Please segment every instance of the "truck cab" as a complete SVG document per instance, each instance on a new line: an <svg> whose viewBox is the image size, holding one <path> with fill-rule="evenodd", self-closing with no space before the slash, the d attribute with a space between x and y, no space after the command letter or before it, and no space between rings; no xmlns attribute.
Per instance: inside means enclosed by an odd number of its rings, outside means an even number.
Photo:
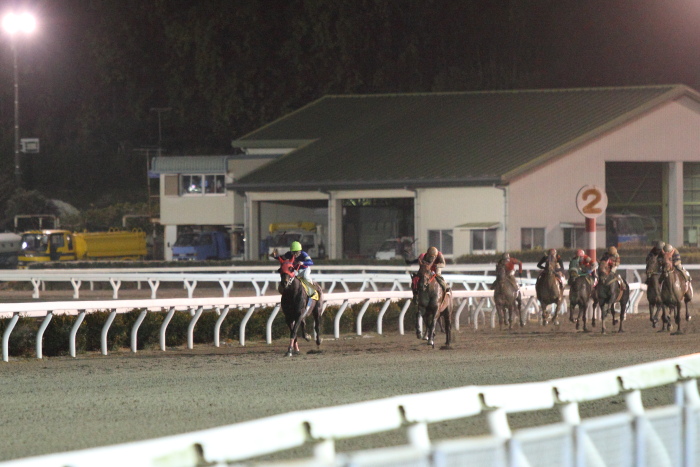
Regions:
<svg viewBox="0 0 700 467"><path fill-rule="evenodd" d="M29 231L22 234L21 239L21 251L19 257L19 262L20 266L25 266L30 263L39 262L75 260L76 256L72 232L65 230L43 230L41 231Z"/></svg>

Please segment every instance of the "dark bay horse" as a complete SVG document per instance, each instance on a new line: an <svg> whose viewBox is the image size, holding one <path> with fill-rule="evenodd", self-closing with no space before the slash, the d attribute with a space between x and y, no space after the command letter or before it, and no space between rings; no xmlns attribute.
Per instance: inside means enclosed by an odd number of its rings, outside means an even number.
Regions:
<svg viewBox="0 0 700 467"><path fill-rule="evenodd" d="M620 308L619 325L618 332L624 332L623 325L630 294L629 287L624 280L621 285L618 276L610 271L609 265L606 261L602 261L597 272L599 277L596 292L598 303L601 309L601 332L606 333L605 322L608 313L612 313L612 323L614 327L618 322L616 315L615 304L619 303Z"/></svg>
<svg viewBox="0 0 700 467"><path fill-rule="evenodd" d="M452 340L451 331L453 314L452 295L451 291L445 293L436 278L436 276L431 270L432 264L419 259L418 280L416 302L418 310L418 314L422 317L426 325L426 338L429 344L434 348L434 341L436 326L440 317L443 317L446 336L446 346L449 346ZM416 324L416 333L420 338L419 320L417 315Z"/></svg>
<svg viewBox="0 0 700 467"><path fill-rule="evenodd" d="M318 300L310 299L305 288L300 279L296 277L293 261L281 257L277 257L281 264L279 269L280 277L281 307L287 324L290 330L290 342L286 355L291 356L299 353L299 349L297 337L300 327L306 339L305 318L311 313L314 318L314 328L317 346L321 345L320 328L320 323L323 310L323 294L319 284L313 283L318 295Z"/></svg>
<svg viewBox="0 0 700 467"><path fill-rule="evenodd" d="M547 310L549 305L554 304L555 308L552 321L555 325L559 325L558 317L563 299L563 292L555 269L558 263L556 259L553 255L549 255L545 268L538 277L536 283L536 295L541 307L542 315L542 325L547 325L549 316Z"/></svg>
<svg viewBox="0 0 700 467"><path fill-rule="evenodd" d="M597 302L593 286L593 279L590 275L584 274L580 274L573 279L571 283L569 295L570 299L569 313L571 322L575 322L577 331L583 322L583 332L589 332L587 325L587 311L589 302L593 301L593 308L594 312ZM574 311L578 306L578 313L574 319ZM592 317L592 325L595 326L595 317Z"/></svg>
<svg viewBox="0 0 700 467"><path fill-rule="evenodd" d="M514 320L514 313L517 313L521 327L524 326L521 310L522 300L519 288L516 283L510 280L508 276L508 271L502 266L498 266L496 270L496 280L494 283L494 293L493 298L499 321L499 327L502 331L504 324L511 330Z"/></svg>
<svg viewBox="0 0 700 467"><path fill-rule="evenodd" d="M687 280L684 273L675 268L670 258L664 256L661 278L661 297L663 312L663 321L662 330L670 330L670 324L671 320L667 313L667 309L672 312L677 328L673 334L681 334L681 304L685 303L686 321L690 319L688 304L692 299L693 295L693 291L691 283Z"/></svg>
<svg viewBox="0 0 700 467"><path fill-rule="evenodd" d="M658 322L658 315L664 306L661 300L661 279L662 265L658 256L651 256L647 258L646 267L646 274L647 278L645 283L647 287L646 294L649 305L649 315L652 326L655 328Z"/></svg>

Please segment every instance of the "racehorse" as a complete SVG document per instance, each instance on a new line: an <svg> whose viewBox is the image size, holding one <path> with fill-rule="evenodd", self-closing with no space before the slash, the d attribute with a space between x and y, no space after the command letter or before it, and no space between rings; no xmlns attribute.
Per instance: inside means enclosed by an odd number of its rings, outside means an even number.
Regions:
<svg viewBox="0 0 700 467"><path fill-rule="evenodd" d="M314 288L318 295L317 299L311 298L300 278L296 277L293 261L281 256L277 258L281 264L279 269L280 277L281 307L287 324L290 330L290 342L286 355L291 356L299 353L297 336L301 327L303 337L308 340L305 329L305 318L311 313L314 318L314 328L317 346L321 345L320 328L320 322L323 309L323 294L319 285L314 283Z"/></svg>
<svg viewBox="0 0 700 467"><path fill-rule="evenodd" d="M692 285L687 280L683 272L676 269L673 264L671 258L664 257L661 278L662 283L661 288L661 297L663 312L663 323L662 330L670 330L670 318L667 313L667 308L672 312L677 328L673 334L681 334L681 318L680 314L681 310L681 302L685 303L686 321L690 320L688 304L692 299L693 295Z"/></svg>
<svg viewBox="0 0 700 467"><path fill-rule="evenodd" d="M504 323L511 330L514 320L514 312L519 318L521 328L524 324L521 312L522 300L518 286L511 281L508 277L508 272L504 266L498 266L496 270L496 279L494 283L494 291L493 298L499 321L499 329L503 329Z"/></svg>
<svg viewBox="0 0 700 467"><path fill-rule="evenodd" d="M589 332L587 325L587 312L589 301L593 300L593 311L598 303L594 292L593 283L593 278L586 274L580 274L574 278L571 284L569 293L570 301L569 311L570 315L570 321L575 322L577 331L582 321L583 325L583 332ZM574 319L574 309L578 306L578 313ZM595 312L592 319L592 325L595 326Z"/></svg>
<svg viewBox="0 0 700 467"><path fill-rule="evenodd" d="M619 303L620 307L619 326L618 332L624 332L623 325L630 294L629 287L626 282L620 283L618 276L610 271L610 266L606 261L602 261L598 270L598 282L596 289L597 300L601 310L601 332L606 333L605 322L608 313L612 313L612 322L613 326L617 324L618 320L616 316L615 303Z"/></svg>
<svg viewBox="0 0 700 467"><path fill-rule="evenodd" d="M434 348L434 340L437 323L440 317L443 317L446 336L446 347L450 345L452 338L451 333L453 312L452 297L451 291L444 292L435 275L431 270L433 262L426 262L419 258L419 269L417 273L418 279L416 301L418 313L423 319L426 325L426 332L425 336L429 344ZM416 334L420 338L419 320L416 318Z"/></svg>
<svg viewBox="0 0 700 467"><path fill-rule="evenodd" d="M555 269L558 263L555 256L549 255L546 266L537 279L536 284L536 295L541 307L542 313L542 326L548 324L548 319L547 308L551 303L556 305L552 321L556 325L560 324L557 319L563 299L563 291Z"/></svg>
<svg viewBox="0 0 700 467"><path fill-rule="evenodd" d="M658 315L664 306L661 300L661 278L662 266L657 256L652 255L647 258L646 267L646 284L647 288L646 293L649 305L649 315L652 326L655 328L658 322ZM664 327L667 323L663 323Z"/></svg>

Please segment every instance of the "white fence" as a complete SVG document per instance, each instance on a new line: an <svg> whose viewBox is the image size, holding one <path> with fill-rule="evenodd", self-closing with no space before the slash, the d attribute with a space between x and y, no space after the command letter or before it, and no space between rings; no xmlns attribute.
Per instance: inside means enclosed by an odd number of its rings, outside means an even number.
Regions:
<svg viewBox="0 0 700 467"><path fill-rule="evenodd" d="M77 333L87 313L109 310L110 314L101 331L101 351L104 356L108 354L108 332L117 314L140 310L140 315L133 325L130 334L130 345L132 352L137 352L139 328L148 312L166 312L165 317L159 331L160 350L166 351L166 332L173 315L178 310L187 310L192 315L187 331L187 344L190 349L194 346L194 328L205 309L215 309L219 315L214 328L214 345L218 347L220 342L220 328L231 308L248 309L239 326L239 345L245 345L247 324L253 313L264 307L274 307L266 322L266 342L272 344L272 325L279 311L279 294L269 296L208 298L187 299L181 298L169 299L113 300L12 303L0 304L0 319L10 319L2 337L2 357L4 362L9 362L9 339L19 318L44 318L36 336L36 355L40 360L43 356L43 335L54 314L78 315L69 335L69 351L71 356L77 356L76 341ZM383 334L384 315L392 301L403 301L398 321L399 334L404 334L404 319L411 303L412 293L408 291L395 290L382 292L350 292L324 294L325 305L336 304L340 306L334 317L333 337L340 338L340 320L349 305L363 303L356 319L356 333L362 336L362 320L370 303L382 301L383 305L378 315L376 329L378 334ZM454 290L455 307L454 322L458 331L461 313L467 308L469 315L468 321L477 329L481 320L485 320L485 314L490 311L490 325L494 328L496 317L492 302L493 290ZM533 286L521 288L525 301L522 313L537 313L538 307ZM633 292L629 309L634 312L645 285L631 284ZM561 313L567 311L565 302Z"/></svg>
<svg viewBox="0 0 700 467"><path fill-rule="evenodd" d="M168 282L180 283L187 290L188 298L193 298L197 285L203 283L219 283L223 297L228 297L235 284L253 287L257 295L264 295L279 278L275 265L270 266L193 268L183 269L178 271L166 268L137 269L11 270L0 270L0 281L31 283L33 289L32 298L38 299L48 282L68 283L73 286L73 299L79 299L82 285L86 283L93 289L95 283L109 283L112 288L112 298L118 299L122 283L136 283L140 290L142 283L147 283L151 290L151 298L155 300L160 284ZM396 266L313 266L315 281L322 282L327 293L332 293L338 286L348 293L353 288L363 291L367 289L377 290L407 290L410 283L409 272L416 268ZM447 281L466 290L484 287L494 279L490 274L494 274L495 264L461 265L447 265L443 273ZM620 265L620 271L627 271L627 281L640 283L645 266L641 265ZM521 282L526 285L531 285L539 271L534 263L525 263L523 278ZM700 265L687 265L688 270L700 270Z"/></svg>
<svg viewBox="0 0 700 467"><path fill-rule="evenodd" d="M492 386L471 386L388 398L327 408L293 412L237 424L151 440L5 462L2 467L24 467L58 465L77 467L123 465L136 466L267 465L254 462L257 457L309 444L313 446L313 457L275 463L271 465L318 466L455 466L470 465L502 467L559 466L565 467L612 466L700 466L700 398L696 381L700 374L700 353L687 356L581 376L539 382ZM430 424L483 415L488 425L489 435L438 441L431 440L427 429ZM376 435L391 430L405 430L406 445L355 452L336 453L335 441L356 437ZM561 423L511 431L507 414L558 408L561 415ZM623 395L626 409L619 413L581 420L578 407L580 403L607 399ZM646 409L642 403L642 390L673 384L675 405Z"/></svg>

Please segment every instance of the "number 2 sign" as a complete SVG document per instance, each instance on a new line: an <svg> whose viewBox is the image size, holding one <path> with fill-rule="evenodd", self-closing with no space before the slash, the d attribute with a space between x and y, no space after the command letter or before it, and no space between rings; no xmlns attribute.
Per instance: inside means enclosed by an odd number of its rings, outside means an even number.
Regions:
<svg viewBox="0 0 700 467"><path fill-rule="evenodd" d="M576 199L576 205L579 212L587 218L594 219L598 217L604 213L607 207L608 200L605 191L594 185L585 185L578 191Z"/></svg>

